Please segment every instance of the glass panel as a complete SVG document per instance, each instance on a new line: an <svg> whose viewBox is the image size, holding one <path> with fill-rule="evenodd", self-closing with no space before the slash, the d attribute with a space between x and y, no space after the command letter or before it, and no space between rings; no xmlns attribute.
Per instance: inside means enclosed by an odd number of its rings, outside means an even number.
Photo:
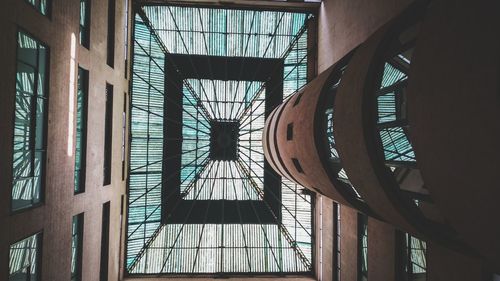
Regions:
<svg viewBox="0 0 500 281"><path fill-rule="evenodd" d="M281 219L272 224L244 223L239 224L193 223L168 223L161 226L162 169L164 134L164 113L164 100L172 101L165 94L165 53L253 57L286 59L284 73L284 95L288 96L307 82L307 37L306 26L307 14L254 11L145 6L147 21L136 15L135 24L131 103L131 135L129 198L129 228L127 248L127 269L131 274L154 273L296 272L310 272L312 256L312 199L301 192L303 188L287 180L281 180ZM262 82L205 80L186 78L182 90L182 144L180 177L182 182L180 188L184 200L246 203L250 209L243 209L251 214L257 207L264 211L270 207L264 205L263 195L264 159L261 142L265 116L265 88ZM208 161L212 121L226 122L239 120L238 160ZM186 221L192 212L186 212ZM243 210L238 206L235 212Z"/></svg>
<svg viewBox="0 0 500 281"><path fill-rule="evenodd" d="M408 234L405 235L406 245L406 249L408 257L408 261L405 269L409 277L409 280L420 281L426 281L426 242L418 239Z"/></svg>
<svg viewBox="0 0 500 281"><path fill-rule="evenodd" d="M85 178L86 152L87 120L88 76L88 71L82 68L78 68L78 83L77 98L76 121L75 160L74 185L74 193L85 192Z"/></svg>
<svg viewBox="0 0 500 281"><path fill-rule="evenodd" d="M358 281L368 281L368 217L363 214L358 214Z"/></svg>
<svg viewBox="0 0 500 281"><path fill-rule="evenodd" d="M83 239L84 215L83 213L73 216L72 223L72 239L71 246L72 244L71 265L71 281L80 281L82 277L82 261Z"/></svg>
<svg viewBox="0 0 500 281"><path fill-rule="evenodd" d="M26 2L30 4L43 15L46 15L46 17L49 13L49 8L50 0L26 0Z"/></svg>
<svg viewBox="0 0 500 281"><path fill-rule="evenodd" d="M38 233L34 235L15 243L10 246L9 257L9 281L16 281L21 280L32 281L36 281L40 280L41 246L42 233Z"/></svg>
<svg viewBox="0 0 500 281"><path fill-rule="evenodd" d="M13 164L12 211L30 207L40 202L43 179L46 144L45 138L46 122L46 98L48 58L48 49L34 39L19 31L18 35L16 87L16 97L14 123Z"/></svg>
<svg viewBox="0 0 500 281"><path fill-rule="evenodd" d="M80 0L80 5L79 34L79 40L81 45L87 48L89 48L90 38L90 4L89 0Z"/></svg>

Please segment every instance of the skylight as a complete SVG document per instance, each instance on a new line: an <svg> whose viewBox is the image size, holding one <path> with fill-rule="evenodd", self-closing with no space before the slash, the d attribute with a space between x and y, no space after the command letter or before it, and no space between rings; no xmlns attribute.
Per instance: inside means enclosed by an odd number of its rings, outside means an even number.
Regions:
<svg viewBox="0 0 500 281"><path fill-rule="evenodd" d="M265 118L274 107L307 82L307 14L296 13L161 6L144 6L135 18L134 49L132 82L131 137L127 255L127 271L132 274L195 274L288 273L312 272L312 201L309 195L302 194L302 188L278 176L264 159L261 141Z"/></svg>

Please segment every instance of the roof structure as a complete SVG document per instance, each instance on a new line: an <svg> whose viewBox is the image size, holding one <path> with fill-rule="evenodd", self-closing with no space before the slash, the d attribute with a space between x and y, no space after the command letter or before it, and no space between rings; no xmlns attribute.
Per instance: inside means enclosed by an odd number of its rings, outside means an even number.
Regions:
<svg viewBox="0 0 500 281"><path fill-rule="evenodd" d="M265 118L272 108L307 83L307 22L311 15L302 13L166 6L143 6L135 16L133 54L131 117L131 137L126 265L129 274L230 274L253 273L307 273L312 271L313 232L312 227L312 198L299 186L278 176L265 161L261 142Z"/></svg>

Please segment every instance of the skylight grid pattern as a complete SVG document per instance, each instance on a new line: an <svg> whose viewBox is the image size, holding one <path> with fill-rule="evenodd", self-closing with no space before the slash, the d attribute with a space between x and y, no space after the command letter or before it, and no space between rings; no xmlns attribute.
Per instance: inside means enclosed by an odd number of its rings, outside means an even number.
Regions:
<svg viewBox="0 0 500 281"><path fill-rule="evenodd" d="M208 163L208 159L210 147L210 124L201 111L201 106L191 94L187 87L183 87L183 113L182 120L183 126L182 131L181 184L181 192L187 194L192 187L197 184L196 181L199 177L199 174Z"/></svg>
<svg viewBox="0 0 500 281"><path fill-rule="evenodd" d="M193 183L189 193L183 199L190 200L260 200L259 195L252 187L251 182L249 182L247 177L241 175L238 169L238 164L234 161L210 161L207 165L208 167L202 171L198 177L199 180Z"/></svg>
<svg viewBox="0 0 500 281"><path fill-rule="evenodd" d="M170 224L163 227L157 238L148 248L142 259L132 273L204 273L239 272L297 272L309 270L297 259L289 259L295 256L294 250L289 244L277 225L207 224L196 224L188 225ZM193 236L197 239L193 243Z"/></svg>
<svg viewBox="0 0 500 281"><path fill-rule="evenodd" d="M148 112L162 106L165 97L168 104L171 100L163 88L165 81L164 54L159 54L162 50L172 54L226 56L233 57L282 58L284 62L284 95L288 96L307 82L307 37L306 26L307 14L159 6L142 7L143 20L136 18L134 56L133 67L134 75L132 84L140 93L138 108L147 113L132 114L132 147L134 143L134 128L155 132L154 138L169 139L169 127L165 128L168 135L163 136L163 123L160 131L160 117L168 124L182 123L180 156L180 205L161 205L161 175L157 178L158 169L170 169L161 165L163 150L155 143L143 143L151 138L150 134L136 132L142 139L136 138L137 154L131 153L131 175L129 185L134 187L130 194L127 254L127 270L132 274L188 274L213 273L221 274L236 273L281 273L310 272L312 268L312 199L301 193L302 187L290 182L281 182L282 191L277 195L270 190L265 190L264 179L269 171L264 169L264 156L261 141L265 118L266 91L272 94L274 89L265 89L264 83L256 81L228 81L186 78L182 83L182 116L179 122L174 115L155 114L152 120ZM239 125L238 155L236 160L210 160L211 129L214 123L234 122ZM207 212L222 207L222 223L198 223L189 220L203 221L203 213L194 214L204 204ZM232 212L239 215L239 223L230 223L224 220L224 204L233 204ZM136 169L141 170L132 182L133 157L142 158L150 156L158 162L136 159ZM250 223L241 218L249 213L260 222L260 216L267 218L265 223ZM279 199L277 207L283 214L274 213L272 203L264 200L265 196ZM167 222L160 223L163 206L167 206ZM158 98L150 102L145 98L151 94ZM148 176L158 185L148 186ZM184 210L183 216L179 218L176 208ZM148 66L155 68L152 75L146 70ZM136 66L144 70L136 73ZM132 109L135 102L132 91ZM233 220L238 222L238 218L233 214ZM181 77L182 70L176 69ZM141 172L147 176L138 177ZM150 172L146 167L154 167Z"/></svg>
<svg viewBox="0 0 500 281"><path fill-rule="evenodd" d="M168 6L147 6L142 8L146 15L154 24L154 30L158 35L169 52L173 53L220 56L280 58L290 45L299 31L303 26L307 18L307 14L269 11L257 11L199 8L176 7Z"/></svg>
<svg viewBox="0 0 500 281"><path fill-rule="evenodd" d="M313 251L313 245L311 237L313 236L312 222L313 218L311 211L312 207L312 199L310 195L302 194L303 187L285 178L282 178L282 221L283 225L291 235L296 246L299 247L307 259L311 262Z"/></svg>
<svg viewBox="0 0 500 281"><path fill-rule="evenodd" d="M127 266L131 265L138 256L150 238L160 226L163 141L164 66L165 54L156 40L140 17L136 16L135 21L133 73L131 95L131 126L130 130L131 138L130 157L128 219L127 248Z"/></svg>
<svg viewBox="0 0 500 281"><path fill-rule="evenodd" d="M246 105L247 112L241 119L239 142L238 150L240 155L240 161L255 179L256 188L263 190L264 188L264 154L262 144L262 137L265 120L265 94L260 94L254 99L253 103Z"/></svg>
<svg viewBox="0 0 500 281"><path fill-rule="evenodd" d="M228 81L201 79L187 79L187 83L189 83L195 92L199 93L200 99L212 118L216 120L236 120L240 116L250 103L262 89L263 83L259 81Z"/></svg>
<svg viewBox="0 0 500 281"><path fill-rule="evenodd" d="M308 54L308 34L307 30L304 26L301 34L295 41L284 58L284 77L283 94L284 100L290 96L307 83L307 70L308 66L307 62Z"/></svg>

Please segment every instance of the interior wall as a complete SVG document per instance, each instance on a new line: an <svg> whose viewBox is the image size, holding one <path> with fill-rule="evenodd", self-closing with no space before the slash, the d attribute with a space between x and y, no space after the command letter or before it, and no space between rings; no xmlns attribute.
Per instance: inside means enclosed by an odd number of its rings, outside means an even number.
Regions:
<svg viewBox="0 0 500 281"><path fill-rule="evenodd" d="M377 1L365 0L323 0L319 14L318 41L318 73L322 72L354 48L363 42L370 35L390 19L396 15L411 3L414 0L381 0Z"/></svg>
<svg viewBox="0 0 500 281"><path fill-rule="evenodd" d="M99 280L102 205L110 200L109 280L119 280L120 252L124 249L120 243L121 225L120 209L121 195L125 194L125 183L122 179L121 145L122 141L122 114L124 95L128 90L128 80L124 78L125 64L124 39L125 1L116 1L115 52L114 69L106 65L107 19L108 1L91 0L91 28L90 51L79 45L79 14L80 0L52 0L52 11L50 17L43 16L24 0L2 0L0 4L0 32L2 39L0 46L0 84L2 101L0 105L0 188L0 225L3 229L0 233L0 280L8 280L9 249L10 245L38 232L43 232L42 257L42 280L70 280L72 216L84 212L83 280ZM44 202L41 206L14 213L10 212L10 204L12 181L12 166L14 99L16 95L16 39L18 29L22 29L47 45L50 50L48 104L47 152ZM87 173L84 193L74 195L74 140L76 124L76 75L78 64L90 72L87 148ZM103 187L105 92L106 82L114 85L112 159L112 185ZM75 69L71 70L72 55L74 60Z"/></svg>
<svg viewBox="0 0 500 281"><path fill-rule="evenodd" d="M427 279L433 281L445 281L449 280L464 281L488 281L493 280L491 276L486 274L479 259L467 256L443 247L438 244L432 243L428 243L427 256L427 262L428 266L427 271Z"/></svg>
<svg viewBox="0 0 500 281"><path fill-rule="evenodd" d="M315 257L315 270L316 280L325 281L332 281L335 269L334 262L334 253L335 249L334 244L334 236L336 235L334 227L334 202L325 196L318 195L316 196L315 215L315 250L316 248Z"/></svg>

